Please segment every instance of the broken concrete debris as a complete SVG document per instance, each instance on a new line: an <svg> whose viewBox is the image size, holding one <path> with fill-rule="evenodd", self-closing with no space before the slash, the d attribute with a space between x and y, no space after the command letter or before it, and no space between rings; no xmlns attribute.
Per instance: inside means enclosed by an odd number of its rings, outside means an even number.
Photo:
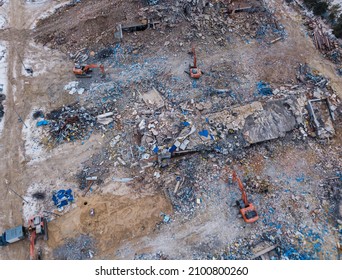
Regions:
<svg viewBox="0 0 342 280"><path fill-rule="evenodd" d="M308 112L316 130L317 136L320 138L329 138L335 134L335 131L333 126L334 114L330 107L328 99L324 98L326 99L312 99L308 101Z"/></svg>
<svg viewBox="0 0 342 280"><path fill-rule="evenodd" d="M47 114L45 120L41 121L40 125L47 125L49 128L49 142L55 145L64 141L72 141L88 139L97 122L102 123L110 123L111 119L109 119L103 116L97 119L92 113L83 107L70 106L66 106L59 109L54 110Z"/></svg>
<svg viewBox="0 0 342 280"><path fill-rule="evenodd" d="M143 92L142 97L147 106L157 110L163 107L164 106L164 102L163 99L160 94L157 90L153 88L153 89L146 93L144 93Z"/></svg>
<svg viewBox="0 0 342 280"><path fill-rule="evenodd" d="M110 123L114 121L114 119L110 116L113 116L114 113L113 112L110 112L96 116L97 120L97 122L104 125L108 125Z"/></svg>
<svg viewBox="0 0 342 280"><path fill-rule="evenodd" d="M304 36L293 39L293 26L298 27L298 23L282 25L290 16L278 17L273 9L281 3L258 1L214 1L210 0L142 1L137 9L136 1L105 1L90 13L95 1L72 1L68 7L57 10L52 19L57 21L67 13L87 15L70 21L70 28L54 29L50 19L40 21L36 30L36 39L50 47L57 48L68 54L74 63L105 65L107 76L101 80L95 72L91 79L63 83L66 93L58 95L58 106L49 100L49 110L35 110L31 116L34 120L30 128L42 136L40 141L48 146L49 156L71 154L83 144L81 152L70 162L72 171L64 176L66 181L76 179L79 189L69 194L70 189L57 191L53 195L54 204L61 210L76 197L81 196L82 232L86 232L90 224L98 229L104 240L119 239L116 231L128 223L133 229L122 234L128 249L105 248L103 240L94 240L83 235L69 240L53 251L54 257L82 259L98 257L123 258L132 252L147 248L162 248L168 250L134 255L135 259L152 258L240 259L314 259L335 257L324 246L331 248L331 237L335 231L332 224L339 201L337 185L341 176L334 174L339 162L334 149L339 136L341 104L336 89L336 83L326 70L321 73L305 64L297 64L304 61L306 50L299 50L301 57L294 55ZM233 181L231 174L232 169L239 171L246 190L257 207L260 219L249 228L237 216L238 212L232 205L241 195L231 186ZM138 224L134 208L137 197L147 198L157 193L162 194L171 209L162 209L156 200L151 203L157 221L148 229L145 224ZM338 47L318 22L311 27L315 45L324 54L339 61ZM183 72L193 60L185 54L193 42L201 58L199 66L208 69L201 79L191 80ZM110 233L102 219L105 215L118 217L118 227ZM110 193L114 200L94 205L95 197L103 197ZM128 208L120 205L121 197L125 200L127 195L134 198ZM145 237L134 244L129 242L142 232ZM119 211L109 212L111 204L120 204ZM192 236L186 241L177 239L178 230L184 236ZM331 158L323 158L328 147L332 149ZM180 248L168 248L176 241ZM155 247L148 244L153 236ZM290 66L282 65L287 58ZM51 31L43 29L49 23ZM43 200L37 194L36 201ZM58 172L63 168L55 165Z"/></svg>

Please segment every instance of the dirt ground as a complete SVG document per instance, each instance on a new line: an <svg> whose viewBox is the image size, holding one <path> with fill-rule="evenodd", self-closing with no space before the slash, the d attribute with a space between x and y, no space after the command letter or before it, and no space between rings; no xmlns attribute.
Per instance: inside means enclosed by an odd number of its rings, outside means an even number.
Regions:
<svg viewBox="0 0 342 280"><path fill-rule="evenodd" d="M296 228L283 229L286 221L300 227L302 218L313 231L322 233L322 249L316 257L322 259L337 259L338 255L335 247L338 236L331 215L342 216L341 210L332 209L328 199L322 201L316 198L323 192L318 186L336 170L341 170L341 121L336 124L336 136L325 146L312 139L303 144L280 139L248 148L244 160L233 160L232 166L244 174L268 179L274 186L274 191L266 195L252 194L253 201L261 210L263 222L255 225L245 225L232 205L238 196L237 190L227 188L227 176L218 162L226 162L227 158L218 155L218 160L202 155L177 160L177 166L194 165L194 185L207 185L201 192L201 202L196 204L194 214L186 218L174 208L162 181L121 183L113 181L111 177L131 177L130 173L110 163L103 183L84 196L78 185L77 175L85 165L103 151L107 140L106 132L93 133L88 140L66 143L48 149L40 144L42 129L36 127L31 114L38 109L48 111L79 101L81 97L65 93L64 86L75 79L72 72L73 62L69 56L82 48L97 51L109 46L114 47L113 32L117 23L136 22L139 17L136 12L146 5L145 1L97 1L85 0L75 6L63 7L50 17L38 20L43 15L64 1L36 1L10 0L1 8L6 17L6 26L0 30L0 43L5 44L7 51L7 86L4 117L0 143L0 192L0 231L26 223L28 213L34 214L47 208L63 217L50 216L48 242L39 241L37 247L43 248L44 259L66 258L56 256L54 251L70 240L84 234L94 239L95 259L117 259L154 258L157 253L172 259L212 258L226 250L228 245L235 244L252 235L257 238L258 233L271 228L271 222L282 224L280 235L291 237ZM228 84L240 97L240 102L252 100L256 81L265 80L276 87L296 83L296 69L299 63L307 63L328 79L333 90L342 98L342 78L336 74L336 65L323 57L307 34L300 14L281 0L271 0L266 3L287 32L284 39L274 44L265 44L252 40L247 43L232 36L232 42L223 46L211 44L215 37L207 34L202 38L188 38L189 22L168 30L153 30L124 34L125 41L120 46L137 50L138 56L131 56L132 49L110 61L103 61L106 67L106 83L123 81L131 84L126 91L128 97L116 104L126 109L132 93L144 84L144 79L153 80L148 71L154 68L172 89L187 94L187 98L202 99L201 90L207 86L224 87ZM57 189L70 187L75 193L75 202L61 214L53 207L50 196L43 202L34 202L29 194L40 188L47 193ZM196 87L184 77L183 69L191 60L188 54L189 46L195 42L200 67L209 72L216 73L223 69L225 73L204 75ZM29 242L26 240L0 249L0 259L29 259ZM304 216L286 214L289 203ZM30 66L35 70L31 77L23 68L23 64ZM176 103L182 101L184 96L178 94L169 99ZM269 218L268 207L276 210L279 216ZM171 223L163 223L163 213L171 216ZM307 179L299 184L295 179L303 174ZM265 157L269 145L272 149L272 157ZM19 198L11 189L24 196L28 203ZM133 68L140 63L152 68ZM173 76L178 77L181 85L174 83ZM311 205L310 212L305 210L306 203ZM311 192L313 196L306 196L305 191ZM92 208L95 212L94 216L89 214ZM87 88L87 81L81 81ZM169 172L160 170L162 175Z"/></svg>

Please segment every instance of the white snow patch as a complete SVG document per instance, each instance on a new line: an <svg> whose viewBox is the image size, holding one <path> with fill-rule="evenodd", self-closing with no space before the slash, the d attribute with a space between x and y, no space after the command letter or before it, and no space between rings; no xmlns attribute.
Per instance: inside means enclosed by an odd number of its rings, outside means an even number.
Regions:
<svg viewBox="0 0 342 280"><path fill-rule="evenodd" d="M8 10L7 12L8 2L10 1L3 1L2 0L3 4L0 9L0 29L5 29L8 25L7 18Z"/></svg>
<svg viewBox="0 0 342 280"><path fill-rule="evenodd" d="M2 15L0 15L0 29L4 29L6 25L6 21L7 22L5 17Z"/></svg>
<svg viewBox="0 0 342 280"><path fill-rule="evenodd" d="M57 208L53 203L52 198L53 192L62 189L69 189L69 188L73 189L77 186L71 186L68 183L56 180L56 182L46 182L34 183L29 186L25 195L24 198L27 202L24 202L23 209L23 215L24 221L28 221L28 219L35 215L39 214L43 214L49 216L49 220L53 220L56 216L43 211L56 212ZM56 213L61 215L67 212L76 207L76 203L72 203L63 207L62 211ZM33 194L38 192L46 194L44 199L38 199L33 197ZM74 198L75 200L75 195L73 191Z"/></svg>
<svg viewBox="0 0 342 280"><path fill-rule="evenodd" d="M340 16L342 13L342 0L333 0L331 3L330 7L333 5L339 5L340 7L340 9L337 15L338 16Z"/></svg>
<svg viewBox="0 0 342 280"><path fill-rule="evenodd" d="M64 90L69 92L70 95L71 93L71 95L76 93L80 95L84 93L85 89L83 88L77 88L79 83L78 81L72 81L70 82L66 85L64 86Z"/></svg>
<svg viewBox="0 0 342 280"><path fill-rule="evenodd" d="M24 66L22 68L22 75L27 76L31 76L36 77L45 73L49 73L53 69L54 65L59 64L61 60L61 54L59 51L50 49L48 47L44 47L40 45L35 43L34 41L31 41L25 51L24 57L22 57L22 62ZM32 68L33 73L26 71L27 68Z"/></svg>
<svg viewBox="0 0 342 280"><path fill-rule="evenodd" d="M35 108L29 116L29 118L25 120L25 124L23 127L22 132L24 137L25 145L25 156L30 157L29 165L35 163L39 162L48 158L49 156L45 151L43 145L41 144L41 140L43 136L47 135L47 133L43 126L39 127L36 125L38 121L43 120L40 118L34 120L32 116L33 112L40 110L44 111L40 108Z"/></svg>
<svg viewBox="0 0 342 280"><path fill-rule="evenodd" d="M6 45L5 43L0 41L0 93L6 95L7 91L7 80L8 82L7 73L7 56ZM4 115L0 122L0 134L2 133L4 124L5 115ZM6 101L5 99L2 103L4 106L4 111L6 111L6 107L5 105Z"/></svg>
<svg viewBox="0 0 342 280"><path fill-rule="evenodd" d="M52 7L40 15L35 21L30 28L30 29L34 29L36 26L39 20L44 19L48 17L54 13L55 13L57 9L71 2L69 1L65 1ZM35 1L37 2L41 2L37 4L41 4L48 1L46 0ZM33 4L35 3L31 1L27 1L27 2L31 2L31 4Z"/></svg>

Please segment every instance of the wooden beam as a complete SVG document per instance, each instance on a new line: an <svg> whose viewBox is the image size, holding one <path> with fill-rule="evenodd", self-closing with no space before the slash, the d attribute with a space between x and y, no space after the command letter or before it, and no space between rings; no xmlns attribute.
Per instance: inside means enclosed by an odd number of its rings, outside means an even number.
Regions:
<svg viewBox="0 0 342 280"><path fill-rule="evenodd" d="M274 245L270 246L260 251L253 256L252 259L256 259L256 258L265 254L275 249L278 245Z"/></svg>

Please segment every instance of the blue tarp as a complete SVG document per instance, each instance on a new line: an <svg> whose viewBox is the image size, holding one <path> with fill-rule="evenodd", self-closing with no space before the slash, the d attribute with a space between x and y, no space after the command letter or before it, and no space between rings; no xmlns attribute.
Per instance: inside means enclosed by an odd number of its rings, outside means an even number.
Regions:
<svg viewBox="0 0 342 280"><path fill-rule="evenodd" d="M47 120L42 120L37 122L37 127L47 125L49 124L49 121Z"/></svg>
<svg viewBox="0 0 342 280"><path fill-rule="evenodd" d="M171 153L177 150L177 148L174 144L169 150L170 154Z"/></svg>
<svg viewBox="0 0 342 280"><path fill-rule="evenodd" d="M207 137L209 136L209 134L208 130L201 130L203 131L199 131L198 133L200 136Z"/></svg>
<svg viewBox="0 0 342 280"><path fill-rule="evenodd" d="M55 191L53 194L52 199L55 205L59 208L67 205L74 200L74 198L72 194L72 190L70 189L65 190L61 189L62 190Z"/></svg>

